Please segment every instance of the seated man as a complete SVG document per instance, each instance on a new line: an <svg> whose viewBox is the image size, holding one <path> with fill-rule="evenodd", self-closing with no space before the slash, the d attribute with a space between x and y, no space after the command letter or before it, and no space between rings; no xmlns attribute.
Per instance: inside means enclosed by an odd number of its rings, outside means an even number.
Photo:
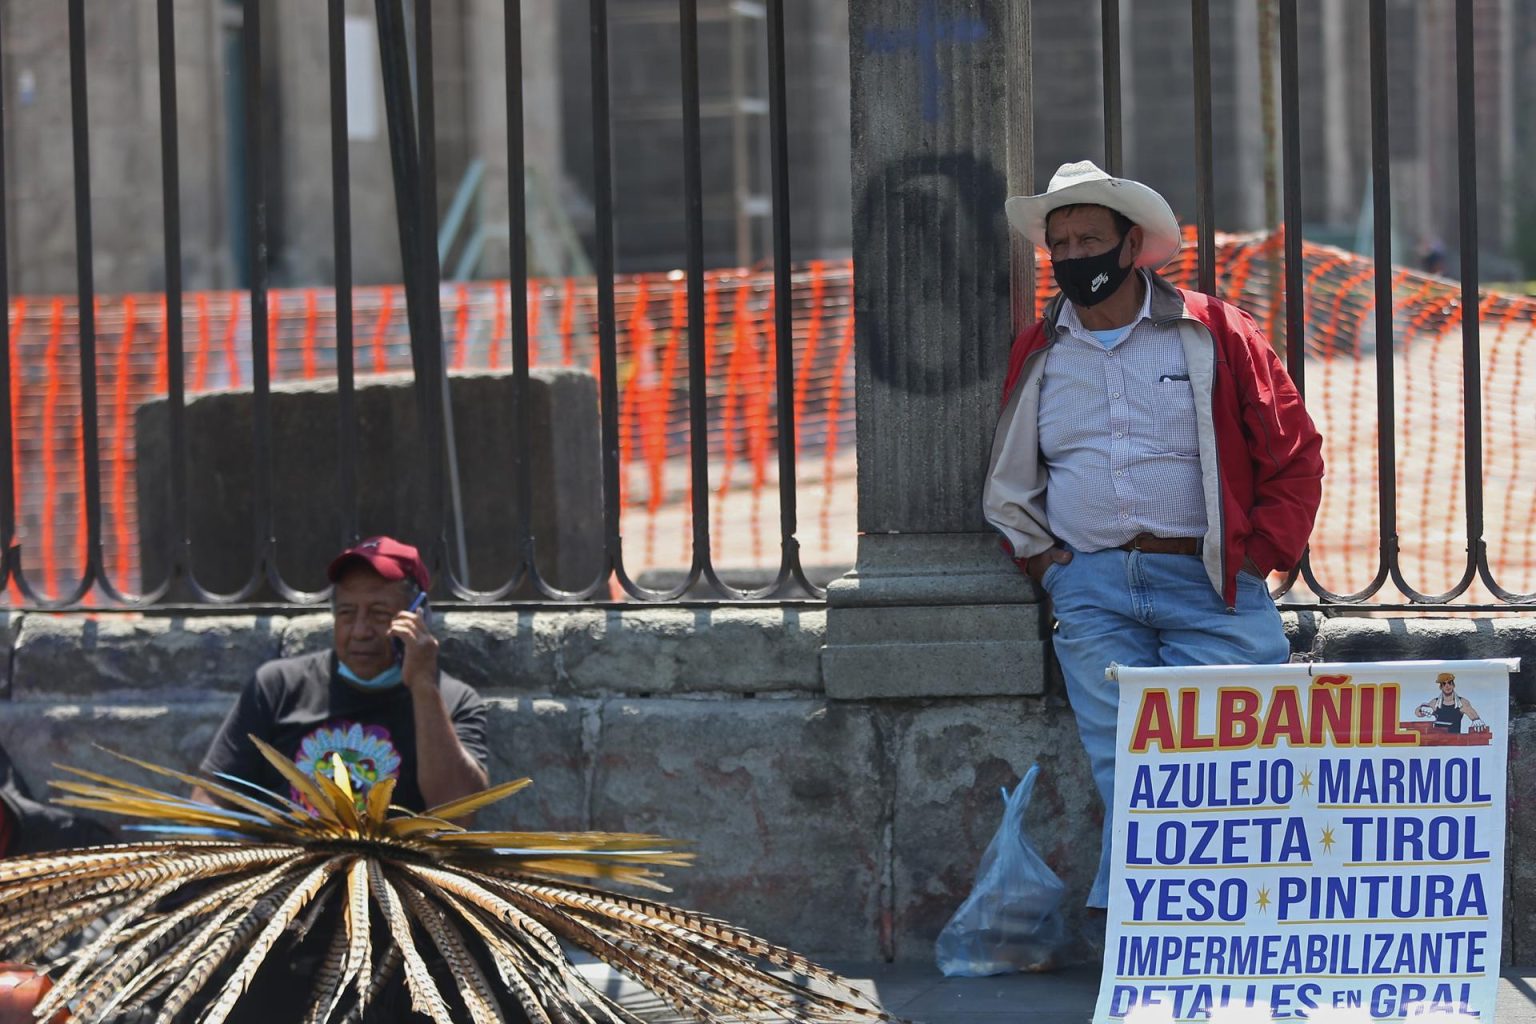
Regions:
<svg viewBox="0 0 1536 1024"><path fill-rule="evenodd" d="M267 662L259 668L222 725L200 767L203 772L233 775L294 799L300 799L247 738L254 734L293 760L306 773L330 772L333 751L347 766L360 804L372 784L385 776L397 779L392 802L419 811L486 788L485 704L472 688L438 669L438 644L430 631L423 599L431 580L416 548L388 537L374 537L345 550L330 563L327 576L335 585L332 600L334 627L332 650ZM205 790L196 789L193 798L212 802Z"/></svg>

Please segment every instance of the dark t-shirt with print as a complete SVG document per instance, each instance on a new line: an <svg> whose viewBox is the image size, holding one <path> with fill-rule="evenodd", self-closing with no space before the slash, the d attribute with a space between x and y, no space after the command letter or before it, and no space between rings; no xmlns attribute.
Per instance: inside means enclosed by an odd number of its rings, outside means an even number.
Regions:
<svg viewBox="0 0 1536 1024"><path fill-rule="evenodd" d="M381 691L366 691L345 681L337 672L335 653L329 651L268 662L260 667L225 720L202 763L202 772L233 775L295 800L300 798L246 737L255 735L293 760L300 770L311 776L320 768L330 771L332 751L338 753L348 767L354 790L364 793L379 777L397 778L392 802L419 812L426 807L417 780L416 744L412 699L403 684ZM472 688L447 674L440 675L440 691L460 744L483 768L487 762L484 702Z"/></svg>

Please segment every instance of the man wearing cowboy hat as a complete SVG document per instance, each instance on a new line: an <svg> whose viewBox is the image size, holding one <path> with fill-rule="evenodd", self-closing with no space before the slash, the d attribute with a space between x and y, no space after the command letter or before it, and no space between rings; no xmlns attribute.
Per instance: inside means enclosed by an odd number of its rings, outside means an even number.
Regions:
<svg viewBox="0 0 1536 1024"><path fill-rule="evenodd" d="M1060 166L1044 194L1009 198L1005 209L1012 227L1049 252L1060 293L1014 342L984 493L984 512L1018 565L1049 593L1057 622L1054 645L1100 794L1108 809L1113 795L1118 688L1104 676L1110 662L1131 666L1279 663L1288 659L1289 645L1264 580L1272 571L1292 568L1304 549L1320 499L1321 440L1292 382L1252 317L1216 298L1172 287L1155 272L1181 248L1179 225L1167 202L1151 188L1081 161ZM1087 905L1104 908L1108 898L1110 815L1106 812L1100 866Z"/></svg>

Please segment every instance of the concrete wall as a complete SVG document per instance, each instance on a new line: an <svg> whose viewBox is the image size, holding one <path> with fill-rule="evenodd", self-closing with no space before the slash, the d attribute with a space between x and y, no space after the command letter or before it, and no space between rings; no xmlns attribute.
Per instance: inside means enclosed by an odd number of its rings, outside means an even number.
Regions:
<svg viewBox="0 0 1536 1024"><path fill-rule="evenodd" d="M609 0L616 255L621 273L682 267L686 246L681 106L680 38L676 7L639 0ZM850 249L849 21L847 4L794 0L784 5L788 147L792 255L795 260L846 255ZM767 118L754 112L742 115L742 149L735 148L731 107L733 69L741 72L749 108L766 96L766 38L761 20L742 19L737 63L726 1L700 0L699 14L702 168L705 266L737 266L772 259L769 220L753 217L742 249L737 228L737 175L743 174L747 192L766 198L770 191ZM559 97L568 212L590 247L595 189L591 120L590 17L585 3L560 5Z"/></svg>
<svg viewBox="0 0 1536 1024"><path fill-rule="evenodd" d="M159 106L159 58L155 4L90 4L85 5L94 269L101 293L160 290L165 285ZM19 294L71 293L76 286L74 201L66 5L55 0L0 0L0 54L4 60L5 201L12 291ZM263 89L266 111L260 137L242 143L265 161L272 283L331 283L335 274L327 5L309 0L274 0L262 8ZM177 0L174 4L184 285L193 289L238 286L244 259L236 157L244 129L234 106L239 9L221 0ZM439 209L446 210L471 158L487 161L483 219L506 226L507 144L504 41L499 5L483 0L439 0L420 6L433 12ZM350 57L357 100L377 114L372 129L353 121L349 152L353 282L361 285L399 281L401 272L393 186L375 37L364 33ZM547 181L561 181L558 54L553 0L525 0L524 100L529 165ZM373 0L346 0L344 12L365 30L375 21ZM506 274L507 243L497 243L483 272ZM535 229L550 231L535 213Z"/></svg>
<svg viewBox="0 0 1536 1024"><path fill-rule="evenodd" d="M528 434L521 439L532 491L542 499L531 503L535 561L543 579L560 589L583 590L603 573L602 492L597 387L593 374L568 368L539 367L530 372ZM289 584L308 591L324 588L323 568L340 543L350 541L349 512L337 498L342 454L337 443L337 390L333 381L325 380L275 386L270 396L273 520L277 567ZM254 405L252 391L205 392L186 405L189 525L194 576L202 586L228 594L245 585L255 561L253 547L240 541L254 537L259 468L252 459ZM515 468L521 427L512 372L451 373L448 385L458 445L464 531L469 552L469 579L458 579L490 592L515 575L524 560L516 520L520 482ZM348 454L358 478L356 528L360 537L388 531L405 537L430 538L436 495L421 470L429 458L410 376L391 375L366 380L355 392L356 448ZM152 588L165 578L181 535L170 498L175 455L171 447L168 399L156 399L139 407L135 417L137 492L142 574ZM517 596L536 594L530 582Z"/></svg>
<svg viewBox="0 0 1536 1024"><path fill-rule="evenodd" d="M272 213L270 228L273 278L276 283L332 282L335 276L327 7L301 0L279 0L263 15L267 97L272 110L262 145L268 152ZM365 84L359 72L366 67L378 68L376 35L370 61L353 70L358 87L371 90L378 114L377 131L367 132L354 125L348 147L353 281L360 284L400 281L400 257L387 133L384 127L382 84L377 80ZM373 4L366 0L348 0L345 13L372 25ZM452 111L443 111L439 131L452 137L457 123Z"/></svg>
<svg viewBox="0 0 1536 1024"><path fill-rule="evenodd" d="M494 779L532 775L536 786L482 817L486 827L639 829L696 841L699 863L673 875L676 902L719 914L814 955L925 961L938 931L969 888L978 858L1001 815L998 786L1011 784L1036 760L1043 766L1027 825L1046 859L1067 880L1074 927L1088 883L1099 812L1071 716L1052 680L1042 696L836 701L822 693L818 663L827 613L805 607L449 612L439 615L445 663L490 700ZM31 784L42 785L55 762L119 771L97 743L188 769L195 765L240 685L263 659L320 648L328 642L329 616L0 615L0 637L10 655L0 662L0 738ZM1325 660L1519 656L1531 667L1518 675L1510 745L1510 851L1536 841L1536 620L1289 618L1294 648ZM1506 963L1536 960L1536 863L1510 855L1505 915Z"/></svg>
<svg viewBox="0 0 1536 1024"><path fill-rule="evenodd" d="M165 284L161 174L158 53L155 4L86 4L85 40L95 283L100 293L160 289ZM12 294L71 293L76 288L76 233L67 6L52 0L3 0L0 4L0 48L4 59L5 207ZM187 288L208 287L229 283L228 213L222 192L227 188L219 3L176 0L175 13L183 268Z"/></svg>

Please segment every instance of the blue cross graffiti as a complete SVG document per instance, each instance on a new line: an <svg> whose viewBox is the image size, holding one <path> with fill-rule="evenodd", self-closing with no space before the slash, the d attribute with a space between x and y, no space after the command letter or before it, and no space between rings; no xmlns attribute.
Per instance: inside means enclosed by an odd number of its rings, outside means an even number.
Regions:
<svg viewBox="0 0 1536 1024"><path fill-rule="evenodd" d="M865 30L865 45L871 53L913 52L917 55L920 66L919 86L924 120L935 121L939 116L939 96L941 85L938 57L939 47L944 44L969 45L983 40L988 32L984 22L974 17L940 17L938 0L923 0L919 8L917 24L913 27L889 28L875 27Z"/></svg>

